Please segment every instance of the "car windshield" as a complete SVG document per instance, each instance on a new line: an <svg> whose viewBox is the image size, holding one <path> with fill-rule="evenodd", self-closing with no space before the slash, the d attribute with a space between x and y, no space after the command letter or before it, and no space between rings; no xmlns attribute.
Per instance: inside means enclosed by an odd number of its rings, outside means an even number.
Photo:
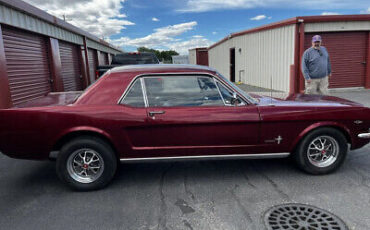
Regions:
<svg viewBox="0 0 370 230"><path fill-rule="evenodd" d="M218 72L217 71L217 75L230 85L234 89L240 94L244 96L249 101L254 104L257 104L258 102L257 100L244 91L242 90L238 87L232 82L226 78L221 74Z"/></svg>

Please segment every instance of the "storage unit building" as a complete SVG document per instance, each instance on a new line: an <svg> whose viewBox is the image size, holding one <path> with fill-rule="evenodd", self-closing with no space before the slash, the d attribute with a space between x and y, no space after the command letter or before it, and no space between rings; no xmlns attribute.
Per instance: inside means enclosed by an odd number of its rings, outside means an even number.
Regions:
<svg viewBox="0 0 370 230"><path fill-rule="evenodd" d="M109 59L112 55L123 52L123 51L92 35L74 26L54 17L39 9L19 0L0 0L0 108L7 108L12 106L16 106L24 102L42 97L51 92L72 91L77 91L82 90L95 81L96 77L95 73L98 63L104 64L109 63Z"/></svg>
<svg viewBox="0 0 370 230"><path fill-rule="evenodd" d="M336 15L332 16L309 16L292 18L279 22L232 34L208 48L209 66L215 68L222 74L233 81L240 82L260 87L293 93L304 91L304 79L301 73L300 64L303 53L311 44L311 37L317 34L322 36L323 44L328 50L331 59L333 72L330 81L330 88L344 88L359 87L370 88L370 15Z"/></svg>
<svg viewBox="0 0 370 230"><path fill-rule="evenodd" d="M189 64L189 56L187 55L175 55L173 56L172 57L172 63L175 64Z"/></svg>
<svg viewBox="0 0 370 230"><path fill-rule="evenodd" d="M78 91L83 89L82 75L81 68L81 63L79 51L79 47L77 45L65 42L59 42L59 48L61 63L61 73L63 81L64 91Z"/></svg>
<svg viewBox="0 0 370 230"><path fill-rule="evenodd" d="M189 64L197 65L201 65L208 66L208 48L197 48L189 50Z"/></svg>

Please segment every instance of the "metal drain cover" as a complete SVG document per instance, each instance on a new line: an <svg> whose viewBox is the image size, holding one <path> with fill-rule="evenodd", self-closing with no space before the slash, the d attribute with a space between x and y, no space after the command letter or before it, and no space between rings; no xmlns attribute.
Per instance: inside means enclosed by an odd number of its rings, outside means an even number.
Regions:
<svg viewBox="0 0 370 230"><path fill-rule="evenodd" d="M327 211L313 206L302 204L297 204L294 203L290 204L286 204L275 206L268 210L265 214L264 221L266 226L268 230L310 230L348 230L348 228L344 222L338 217L331 213Z"/></svg>

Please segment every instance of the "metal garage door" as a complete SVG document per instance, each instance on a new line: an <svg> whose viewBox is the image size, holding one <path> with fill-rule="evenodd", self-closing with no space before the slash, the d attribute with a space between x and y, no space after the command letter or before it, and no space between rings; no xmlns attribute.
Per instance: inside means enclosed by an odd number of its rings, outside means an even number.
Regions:
<svg viewBox="0 0 370 230"><path fill-rule="evenodd" d="M62 67L62 75L64 87L65 92L66 91L77 91L82 90L82 82L80 64L79 51L77 46L73 44L59 41L59 45L60 55Z"/></svg>
<svg viewBox="0 0 370 230"><path fill-rule="evenodd" d="M108 60L108 54L104 52L100 52L99 61L100 61L100 65L108 65L109 61Z"/></svg>
<svg viewBox="0 0 370 230"><path fill-rule="evenodd" d="M333 76L330 80L330 88L362 87L365 85L366 63L367 32L335 32L333 33L317 33L322 36L323 44L328 50L331 59ZM312 33L306 33L305 40L305 48L311 47L311 38L316 34Z"/></svg>
<svg viewBox="0 0 370 230"><path fill-rule="evenodd" d="M30 100L42 97L51 92L49 59L47 42L45 38L31 33L26 33L13 29L4 27L3 30L3 36L5 52L7 63L7 69L13 105L17 105Z"/></svg>
<svg viewBox="0 0 370 230"><path fill-rule="evenodd" d="M89 67L90 83L91 83L95 82L96 76L97 58L97 54L96 50L92 49L88 49L88 63Z"/></svg>

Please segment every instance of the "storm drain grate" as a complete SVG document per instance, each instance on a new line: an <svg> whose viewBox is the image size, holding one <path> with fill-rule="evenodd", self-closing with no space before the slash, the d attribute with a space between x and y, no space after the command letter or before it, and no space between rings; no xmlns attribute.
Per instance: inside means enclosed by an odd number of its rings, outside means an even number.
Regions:
<svg viewBox="0 0 370 230"><path fill-rule="evenodd" d="M265 224L268 230L333 230L348 230L346 224L338 217L331 213L327 211L313 206L302 204L284 204L282 205L274 206L266 212L264 219Z"/></svg>

